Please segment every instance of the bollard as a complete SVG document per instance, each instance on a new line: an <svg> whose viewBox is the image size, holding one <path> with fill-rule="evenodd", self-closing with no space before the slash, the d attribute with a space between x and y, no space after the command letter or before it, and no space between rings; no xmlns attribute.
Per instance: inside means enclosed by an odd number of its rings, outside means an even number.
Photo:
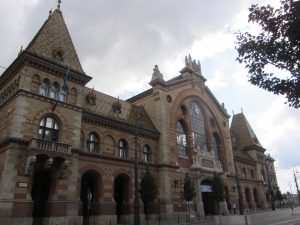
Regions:
<svg viewBox="0 0 300 225"><path fill-rule="evenodd" d="M178 225L180 221L179 220L179 214L177 214L178 223Z"/></svg>
<svg viewBox="0 0 300 225"><path fill-rule="evenodd" d="M247 214L244 215L245 221L245 225L248 225L247 216Z"/></svg>
<svg viewBox="0 0 300 225"><path fill-rule="evenodd" d="M109 222L109 225L111 225L111 219Z"/></svg>

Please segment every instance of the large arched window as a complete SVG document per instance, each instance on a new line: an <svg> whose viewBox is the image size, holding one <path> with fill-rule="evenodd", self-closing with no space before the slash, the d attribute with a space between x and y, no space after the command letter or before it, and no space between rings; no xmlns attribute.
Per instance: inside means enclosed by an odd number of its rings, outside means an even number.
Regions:
<svg viewBox="0 0 300 225"><path fill-rule="evenodd" d="M215 156L216 161L217 160L220 160L220 139L218 135L216 134L214 134L212 139L213 145L212 145Z"/></svg>
<svg viewBox="0 0 300 225"><path fill-rule="evenodd" d="M39 92L41 95L46 96L47 96L49 87L49 81L46 79L44 79L40 85Z"/></svg>
<svg viewBox="0 0 300 225"><path fill-rule="evenodd" d="M55 82L51 84L49 95L50 98L56 99L58 95L59 86L57 82Z"/></svg>
<svg viewBox="0 0 300 225"><path fill-rule="evenodd" d="M144 145L143 152L143 158L144 162L151 162L151 150L149 145Z"/></svg>
<svg viewBox="0 0 300 225"><path fill-rule="evenodd" d="M191 124L192 136L193 146L195 149L207 151L207 147L205 130L204 119L200 106L195 102L192 102L191 105L190 110Z"/></svg>
<svg viewBox="0 0 300 225"><path fill-rule="evenodd" d="M186 133L185 133L181 122L179 120L177 123L176 135L177 139L177 148L178 154L183 155L187 155L187 144Z"/></svg>
<svg viewBox="0 0 300 225"><path fill-rule="evenodd" d="M48 140L53 141L58 141L59 135L59 128L57 120L53 117L49 116L45 116L40 123L39 134L38 133L39 138Z"/></svg>
<svg viewBox="0 0 300 225"><path fill-rule="evenodd" d="M88 152L99 153L99 139L97 134L95 133L91 133L90 132L89 137L87 141L87 148Z"/></svg>
<svg viewBox="0 0 300 225"><path fill-rule="evenodd" d="M127 140L121 139L119 140L118 153L118 157L123 158L127 158L128 150L128 145L126 141Z"/></svg>

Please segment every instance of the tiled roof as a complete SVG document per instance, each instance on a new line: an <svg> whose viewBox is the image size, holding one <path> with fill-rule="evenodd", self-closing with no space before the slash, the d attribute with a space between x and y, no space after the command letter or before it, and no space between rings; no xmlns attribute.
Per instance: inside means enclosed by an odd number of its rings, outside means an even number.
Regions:
<svg viewBox="0 0 300 225"><path fill-rule="evenodd" d="M50 60L81 73L84 73L68 30L61 12L59 9L56 9L48 18L25 50L28 51L39 56Z"/></svg>
<svg viewBox="0 0 300 225"><path fill-rule="evenodd" d="M260 148L262 148L262 147L254 132L246 118L244 114L242 113L238 113L240 114L233 115L230 130L231 135L233 139L233 147L238 150L244 149L248 146L256 146Z"/></svg>

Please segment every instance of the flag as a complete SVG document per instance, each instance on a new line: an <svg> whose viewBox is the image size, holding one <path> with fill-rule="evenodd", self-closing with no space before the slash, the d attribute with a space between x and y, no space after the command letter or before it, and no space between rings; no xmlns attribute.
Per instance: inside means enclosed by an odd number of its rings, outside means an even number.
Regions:
<svg viewBox="0 0 300 225"><path fill-rule="evenodd" d="M70 69L68 68L67 72L64 74L64 79L62 88L65 89L67 88L67 82L69 78L69 73Z"/></svg>

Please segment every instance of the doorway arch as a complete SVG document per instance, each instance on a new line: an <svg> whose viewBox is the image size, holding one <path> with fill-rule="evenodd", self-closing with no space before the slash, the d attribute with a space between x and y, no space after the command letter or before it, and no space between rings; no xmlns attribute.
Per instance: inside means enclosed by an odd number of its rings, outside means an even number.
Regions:
<svg viewBox="0 0 300 225"><path fill-rule="evenodd" d="M35 225L39 225L43 224L43 219L46 215L46 209L47 203L49 196L52 183L52 174L50 168L51 161L48 156L43 154L40 154L36 156L36 161L33 174L32 183L31 196L33 201L33 205L32 218L33 216L32 224Z"/></svg>
<svg viewBox="0 0 300 225"><path fill-rule="evenodd" d="M215 204L213 194L213 185L212 181L208 180L203 180L201 183L201 190L203 206L204 210L204 214L207 215L214 215L215 213Z"/></svg>
<svg viewBox="0 0 300 225"><path fill-rule="evenodd" d="M126 209L128 210L127 204L129 203L130 195L129 186L130 188L130 179L127 175L123 174L119 174L115 179L114 184L114 199L116 203L116 207L117 223L121 223L124 215L127 213Z"/></svg>
<svg viewBox="0 0 300 225"><path fill-rule="evenodd" d="M83 174L81 181L81 189L80 196L82 203L82 207L83 225L88 225L89 223L89 217L95 213L93 213L95 206L96 201L97 203L99 192L99 174L95 171L87 171L87 172Z"/></svg>

